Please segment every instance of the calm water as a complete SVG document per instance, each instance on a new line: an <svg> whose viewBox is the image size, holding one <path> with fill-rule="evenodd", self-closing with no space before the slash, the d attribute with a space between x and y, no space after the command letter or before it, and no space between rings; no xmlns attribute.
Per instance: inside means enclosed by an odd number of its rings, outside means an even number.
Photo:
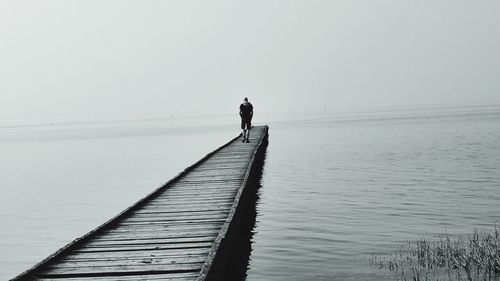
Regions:
<svg viewBox="0 0 500 281"><path fill-rule="evenodd" d="M466 233L500 222L500 107L448 108L428 110L369 112L341 115L299 116L300 121L281 116L270 118L270 137L257 205L257 214L246 280L394 280L394 276L370 268L369 263L361 258L376 253L388 253L400 242L418 239L420 234L433 234L445 231L454 234ZM100 128L93 126L55 129L37 128L0 130L0 229L0 280L7 279L26 269L72 239L85 233L159 186L211 150L233 137L238 132L228 125L202 129L160 123Z"/></svg>

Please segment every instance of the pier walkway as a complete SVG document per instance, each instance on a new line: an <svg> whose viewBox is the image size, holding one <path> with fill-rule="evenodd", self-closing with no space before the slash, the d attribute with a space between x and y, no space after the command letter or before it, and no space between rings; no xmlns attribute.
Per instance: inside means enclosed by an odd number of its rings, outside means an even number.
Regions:
<svg viewBox="0 0 500 281"><path fill-rule="evenodd" d="M75 281L103 280L107 281L128 280L172 280L176 281L199 280L218 280L224 270L224 260L230 247L231 234L238 221L239 211L245 203L245 190L255 169L260 169L267 142L268 126L252 127L249 143L241 143L241 135L214 151L144 198L115 217L84 236L75 240L41 262L12 280Z"/></svg>

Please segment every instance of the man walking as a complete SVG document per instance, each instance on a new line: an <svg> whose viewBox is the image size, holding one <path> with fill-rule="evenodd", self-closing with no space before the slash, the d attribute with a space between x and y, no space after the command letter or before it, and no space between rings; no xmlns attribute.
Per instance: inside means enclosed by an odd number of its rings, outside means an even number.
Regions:
<svg viewBox="0 0 500 281"><path fill-rule="evenodd" d="M242 142L244 142L249 143L249 139L251 124L251 120L253 116L253 107L251 103L249 102L247 97L245 97L243 102L240 106L240 109L239 114L241 118L241 127L243 131L242 136L243 134L243 138Z"/></svg>

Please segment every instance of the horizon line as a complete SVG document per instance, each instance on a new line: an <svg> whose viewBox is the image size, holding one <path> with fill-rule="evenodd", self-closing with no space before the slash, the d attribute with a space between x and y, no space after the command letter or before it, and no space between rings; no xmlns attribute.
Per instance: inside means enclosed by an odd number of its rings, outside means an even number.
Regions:
<svg viewBox="0 0 500 281"><path fill-rule="evenodd" d="M323 113L327 112L331 113L335 112L340 113L357 113L394 112L408 110L450 109L453 108L473 108L496 107L500 106L500 101L498 101L493 104L487 104L484 102L479 102L476 104L439 104L412 106L408 107L398 106L376 107L368 108L333 109L328 108L308 110L306 109L299 109L283 111L267 111L261 113L265 114L282 114L293 113L297 114L312 113ZM155 117L149 117L133 119L96 120L81 120L61 122L30 123L24 124L0 125L0 129L28 128L45 127L54 127L78 125L109 124L136 122L145 122L152 121L192 119L211 117L223 117L238 114L236 113L220 113L218 114L184 115L180 115L176 116L172 113L170 117L165 116Z"/></svg>

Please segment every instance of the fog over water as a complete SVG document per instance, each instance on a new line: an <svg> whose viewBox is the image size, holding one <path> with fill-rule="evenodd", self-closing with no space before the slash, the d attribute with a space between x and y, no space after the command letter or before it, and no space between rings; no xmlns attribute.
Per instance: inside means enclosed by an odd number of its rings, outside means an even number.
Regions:
<svg viewBox="0 0 500 281"><path fill-rule="evenodd" d="M25 124L104 120L122 120L191 115L208 115L234 112L244 96L248 96L259 112L275 112L311 110L324 110L452 104L488 103L499 100L500 82L500 2L492 0L468 1L253 1L249 2L233 1L36 1L0 1L0 126Z"/></svg>
<svg viewBox="0 0 500 281"><path fill-rule="evenodd" d="M387 0L333 1L240 1L218 0L214 1L46 0L0 1L0 280L11 278L126 208L200 158L239 133L238 106L246 95L255 108L254 124L270 124L269 144L255 209L255 228L249 233L251 249L247 267L241 268L248 280L394 280L394 275L372 269L362 257L374 253L389 254L395 245L447 230L451 235L469 233L476 228L487 228L499 222L500 144L500 0L391 1Z"/></svg>

